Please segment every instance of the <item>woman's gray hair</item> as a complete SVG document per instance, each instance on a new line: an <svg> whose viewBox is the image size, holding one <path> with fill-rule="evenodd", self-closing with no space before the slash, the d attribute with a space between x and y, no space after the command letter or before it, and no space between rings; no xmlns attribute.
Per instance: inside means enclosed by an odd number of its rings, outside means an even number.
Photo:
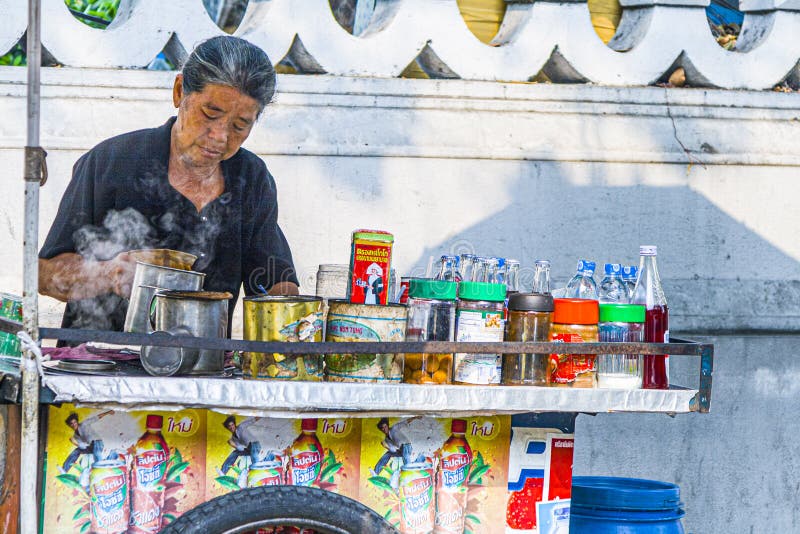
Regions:
<svg viewBox="0 0 800 534"><path fill-rule="evenodd" d="M217 36L200 43L190 55L182 68L184 93L200 92L209 84L229 86L254 99L259 103L261 111L270 103L275 92L276 76L274 68L267 55L262 49L243 39L231 36Z"/></svg>

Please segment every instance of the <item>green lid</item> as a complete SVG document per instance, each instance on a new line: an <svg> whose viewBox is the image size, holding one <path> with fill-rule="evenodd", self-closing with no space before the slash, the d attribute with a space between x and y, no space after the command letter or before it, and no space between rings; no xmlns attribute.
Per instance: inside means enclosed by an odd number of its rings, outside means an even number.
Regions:
<svg viewBox="0 0 800 534"><path fill-rule="evenodd" d="M437 299L438 300L456 300L458 284L452 281L425 279L410 279L409 282L408 294L409 298Z"/></svg>
<svg viewBox="0 0 800 534"><path fill-rule="evenodd" d="M380 242L393 243L394 237L391 233L380 230L360 229L352 231L352 239L361 239Z"/></svg>
<svg viewBox="0 0 800 534"><path fill-rule="evenodd" d="M645 322L645 305L625 304L601 303L599 306L599 322L614 322L641 323Z"/></svg>
<svg viewBox="0 0 800 534"><path fill-rule="evenodd" d="M500 284L481 282L462 281L459 285L458 294L459 298L468 300L481 301L501 302L505 300L507 288L505 284Z"/></svg>

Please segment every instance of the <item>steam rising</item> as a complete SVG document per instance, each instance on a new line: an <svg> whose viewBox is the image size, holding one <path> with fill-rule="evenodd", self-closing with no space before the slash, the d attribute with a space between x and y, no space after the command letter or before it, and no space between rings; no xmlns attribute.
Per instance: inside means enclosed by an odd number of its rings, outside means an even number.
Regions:
<svg viewBox="0 0 800 534"><path fill-rule="evenodd" d="M120 211L111 211L105 216L102 227L92 226L84 226L74 233L76 252L87 259L102 261L111 259L122 251L145 248L151 248L154 240L154 233L153 229L145 217L139 212L132 208L127 208Z"/></svg>
<svg viewBox="0 0 800 534"><path fill-rule="evenodd" d="M88 225L77 230L73 236L76 253L89 261L108 261L124 251L140 249L163 248L182 251L199 256L193 270L205 272L212 261L223 223L234 216L230 193L224 193L207 209L202 212L203 217L199 222L193 206L169 183L166 164L153 160L143 173L131 181L132 194L141 199L146 206L165 206L164 211L149 217L132 207L109 211L100 226ZM126 304L125 299L115 295L105 295L101 298L94 298L71 302L72 327L107 330L119 329ZM98 281L98 285L106 286L107 281Z"/></svg>

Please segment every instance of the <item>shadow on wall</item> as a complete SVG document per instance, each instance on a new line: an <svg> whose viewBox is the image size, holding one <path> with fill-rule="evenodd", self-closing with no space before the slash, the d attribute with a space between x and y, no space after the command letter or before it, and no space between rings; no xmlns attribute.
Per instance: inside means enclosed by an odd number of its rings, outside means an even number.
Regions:
<svg viewBox="0 0 800 534"><path fill-rule="evenodd" d="M528 272L523 273L523 289L529 288L534 260L551 259L554 288L562 286L573 275L577 259L585 258L598 262L597 282L602 279L602 262L638 264L638 245L653 244L659 245L659 268L672 312L672 328L688 331L707 331L737 329L795 328L800 325L800 285L797 281L798 262L710 202L706 197L692 190L689 183L674 184L686 175L684 165L647 166L618 164L519 162L519 179L497 186L506 188L511 202L499 210L472 214L480 220L453 233L444 220L434 221L427 231L434 243L425 247L411 264L412 275L424 273L431 258L437 258L444 253L473 253L519 259ZM723 168L693 169L692 174L726 172ZM646 173L648 182L663 182L663 186L646 185L641 177ZM436 235L447 236L435 244ZM491 161L482 164L491 168Z"/></svg>

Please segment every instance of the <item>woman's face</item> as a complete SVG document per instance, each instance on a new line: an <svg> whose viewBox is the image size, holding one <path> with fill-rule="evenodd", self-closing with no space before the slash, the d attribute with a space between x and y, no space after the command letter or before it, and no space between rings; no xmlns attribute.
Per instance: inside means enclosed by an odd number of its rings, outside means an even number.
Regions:
<svg viewBox="0 0 800 534"><path fill-rule="evenodd" d="M173 93L174 104L178 109L178 116L172 132L172 147L177 157L190 166L201 167L215 166L234 155L248 136L259 114L260 106L256 100L229 86L209 84L201 92L184 93L182 83L182 74L176 77Z"/></svg>

